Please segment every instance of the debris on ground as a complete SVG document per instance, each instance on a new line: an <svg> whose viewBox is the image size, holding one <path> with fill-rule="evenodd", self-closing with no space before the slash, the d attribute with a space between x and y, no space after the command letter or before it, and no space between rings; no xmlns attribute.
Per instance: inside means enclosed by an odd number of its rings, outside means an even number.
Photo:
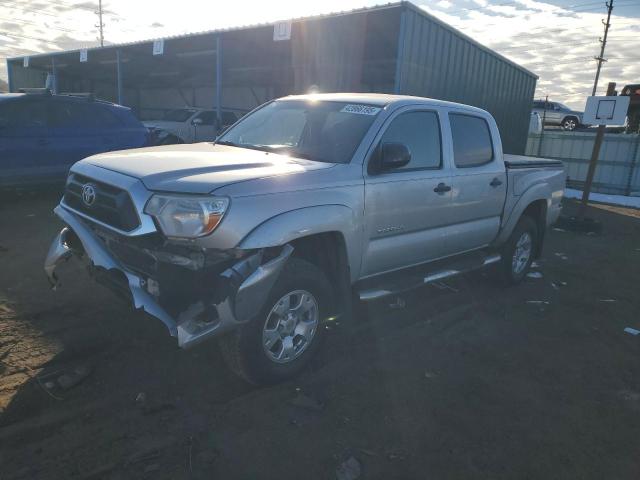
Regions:
<svg viewBox="0 0 640 480"><path fill-rule="evenodd" d="M361 451L360 452L368 456L373 457L378 456L378 454L374 451L362 448L361 448L357 450Z"/></svg>
<svg viewBox="0 0 640 480"><path fill-rule="evenodd" d="M555 227L554 226L553 230L559 232L567 232L567 230L561 228Z"/></svg>
<svg viewBox="0 0 640 480"><path fill-rule="evenodd" d="M361 474L361 466L359 461L352 456L338 466L336 470L336 480L355 480L359 478Z"/></svg>
<svg viewBox="0 0 640 480"><path fill-rule="evenodd" d="M636 336L640 334L640 330L635 329L630 327L626 327L623 331L632 335Z"/></svg>
<svg viewBox="0 0 640 480"><path fill-rule="evenodd" d="M425 378L430 379L437 377L437 374L433 372L427 371L426 370L425 375L424 373Z"/></svg>
<svg viewBox="0 0 640 480"><path fill-rule="evenodd" d="M553 254L557 257L561 258L563 260L568 260L568 256L565 255L567 254L560 252L556 252Z"/></svg>
<svg viewBox="0 0 640 480"><path fill-rule="evenodd" d="M529 278L538 279L543 278L543 274L540 272L529 272L526 276Z"/></svg>
<svg viewBox="0 0 640 480"><path fill-rule="evenodd" d="M324 405L313 398L299 391L296 395L290 402L291 405L302 408L315 411L321 411L324 407Z"/></svg>
<svg viewBox="0 0 640 480"><path fill-rule="evenodd" d="M616 299L612 299L608 298L610 299L599 299L600 302L610 303L614 302L618 302L617 301Z"/></svg>
<svg viewBox="0 0 640 480"><path fill-rule="evenodd" d="M550 303L549 301L535 300L530 300L526 301L527 304L544 305L549 305Z"/></svg>
<svg viewBox="0 0 640 480"><path fill-rule="evenodd" d="M62 373L60 371L54 372L40 376L39 381L47 390L54 390L59 389L64 390L68 390L78 385L88 377L92 370L92 368L88 365L79 365L71 369Z"/></svg>
<svg viewBox="0 0 640 480"><path fill-rule="evenodd" d="M403 309L407 306L405 300L398 296L398 297L395 298L394 302L390 303L389 306L392 309Z"/></svg>
<svg viewBox="0 0 640 480"><path fill-rule="evenodd" d="M534 260L531 264L531 268L539 268L540 266L539 262L535 261Z"/></svg>
<svg viewBox="0 0 640 480"><path fill-rule="evenodd" d="M144 472L145 474L155 472L159 470L159 464L155 463L151 464L150 464L145 467Z"/></svg>
<svg viewBox="0 0 640 480"><path fill-rule="evenodd" d="M139 392L141 393L138 393L135 399L135 403L139 405L144 405L146 402L146 394L143 392Z"/></svg>
<svg viewBox="0 0 640 480"><path fill-rule="evenodd" d="M441 290L449 290L455 292L453 293L457 293L460 291L459 290L446 283L442 281L437 281L439 282L433 282L430 284Z"/></svg>

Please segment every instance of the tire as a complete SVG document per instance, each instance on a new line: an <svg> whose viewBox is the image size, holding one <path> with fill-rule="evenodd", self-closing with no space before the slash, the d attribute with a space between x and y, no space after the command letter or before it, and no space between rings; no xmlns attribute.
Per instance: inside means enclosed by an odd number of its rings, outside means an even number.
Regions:
<svg viewBox="0 0 640 480"><path fill-rule="evenodd" d="M325 332L324 321L327 317L332 296L332 288L325 275L318 267L304 260L295 257L289 259L272 289L262 310L252 320L220 339L221 352L229 368L242 378L255 385L266 385L281 382L294 376L304 369L320 348ZM299 298L302 314L288 314L294 310L286 310L286 304L297 304ZM317 320L313 328L314 307ZM306 330L307 337L297 332ZM271 351L264 343L271 343ZM285 344L288 348L289 356L285 352ZM284 315L274 310L284 311ZM280 338L273 332L279 332ZM280 360L275 358L280 353Z"/></svg>
<svg viewBox="0 0 640 480"><path fill-rule="evenodd" d="M536 246L538 239L538 229L534 220L528 216L522 216L502 250L502 258L500 267L503 280L508 285L514 285L520 283L524 278L528 272L533 261ZM528 254L526 254L526 246L528 242ZM518 254L518 260L515 259Z"/></svg>
<svg viewBox="0 0 640 480"><path fill-rule="evenodd" d="M562 120L561 125L562 129L568 131L574 131L580 126L579 121L576 117L567 117Z"/></svg>

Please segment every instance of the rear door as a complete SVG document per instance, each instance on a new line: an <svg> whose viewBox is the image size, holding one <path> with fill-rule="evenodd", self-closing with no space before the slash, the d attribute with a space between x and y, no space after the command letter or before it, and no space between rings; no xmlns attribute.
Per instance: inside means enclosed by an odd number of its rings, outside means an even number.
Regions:
<svg viewBox="0 0 640 480"><path fill-rule="evenodd" d="M50 173L47 169L47 160L50 154L50 141L47 126L47 115L46 104L49 99L43 96L35 96L31 98L23 98L0 103L0 175L3 183L7 184L29 180L44 178Z"/></svg>
<svg viewBox="0 0 640 480"><path fill-rule="evenodd" d="M448 229L446 245L447 253L451 255L487 246L498 235L506 194L506 172L503 160L499 134L494 121L491 116L452 110L448 115L451 138L451 152L453 160L452 175L452 192L450 218L454 228Z"/></svg>
<svg viewBox="0 0 640 480"><path fill-rule="evenodd" d="M441 129L440 110L434 109L409 107L400 110L389 118L374 141L375 149L369 160L370 164L380 145L386 142L402 143L410 149L411 161L402 168L380 173L365 173L365 208L367 244L363 256L363 276L368 276L432 260L442 256L445 249L446 240L442 234L447 224L451 199L450 178L450 166L444 154Z"/></svg>

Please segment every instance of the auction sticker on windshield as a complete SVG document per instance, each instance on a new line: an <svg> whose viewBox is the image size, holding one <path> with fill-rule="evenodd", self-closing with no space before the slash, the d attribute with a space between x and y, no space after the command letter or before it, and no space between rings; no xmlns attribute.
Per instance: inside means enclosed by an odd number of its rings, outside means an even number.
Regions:
<svg viewBox="0 0 640 480"><path fill-rule="evenodd" d="M382 109L380 108L366 105L348 104L342 108L341 112L346 113L350 113L366 115L375 115Z"/></svg>

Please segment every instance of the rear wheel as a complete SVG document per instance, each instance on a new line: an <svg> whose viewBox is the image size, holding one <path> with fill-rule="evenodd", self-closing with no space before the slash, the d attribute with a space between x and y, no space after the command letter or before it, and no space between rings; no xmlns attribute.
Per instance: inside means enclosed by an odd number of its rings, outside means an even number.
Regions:
<svg viewBox="0 0 640 480"><path fill-rule="evenodd" d="M528 216L523 216L519 221L503 249L501 265L502 276L506 283L511 284L517 284L525 277L528 272L533 261L538 234L537 226L534 220Z"/></svg>
<svg viewBox="0 0 640 480"><path fill-rule="evenodd" d="M579 125L578 119L574 117L568 117L564 119L563 120L561 124L561 125L564 130L571 131L575 130Z"/></svg>
<svg viewBox="0 0 640 480"><path fill-rule="evenodd" d="M297 258L290 258L271 292L261 312L249 322L230 334L220 339L221 350L228 365L238 375L253 384L267 384L276 383L296 375L306 366L317 351L324 335L323 320L326 318L331 297L331 287L323 272L313 264Z"/></svg>

